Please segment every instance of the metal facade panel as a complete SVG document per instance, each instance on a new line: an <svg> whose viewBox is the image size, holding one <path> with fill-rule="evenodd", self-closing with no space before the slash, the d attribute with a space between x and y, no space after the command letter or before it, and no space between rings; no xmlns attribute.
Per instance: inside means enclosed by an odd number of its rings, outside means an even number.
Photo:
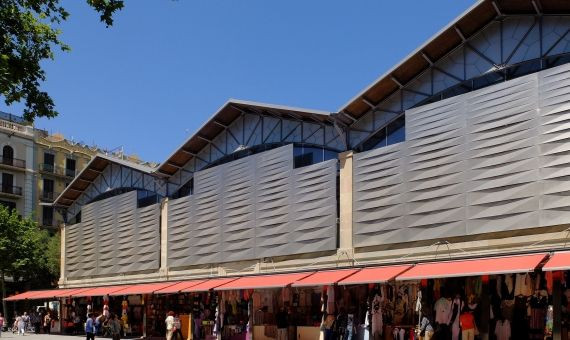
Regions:
<svg viewBox="0 0 570 340"><path fill-rule="evenodd" d="M570 134L568 123L570 106L570 65L564 65L452 98L406 111L406 142L357 154L354 158L354 244L358 247L419 240L425 240L553 225L566 223L570 218L570 200L566 194L570 189L566 183L570 159L568 141Z"/></svg>
<svg viewBox="0 0 570 340"><path fill-rule="evenodd" d="M199 264L235 261L335 249L337 240L336 218L337 202L336 193L337 161L333 160L293 170L293 145L288 145L195 173L195 195L170 201L168 211L168 267L175 268Z"/></svg>
<svg viewBox="0 0 570 340"><path fill-rule="evenodd" d="M160 250L155 241L159 239L159 231L160 205L156 204L143 208L137 208L137 191L132 191L127 193L91 203L82 207L82 222L66 227L66 271L68 277L79 277L128 273L137 271L158 269L159 265Z"/></svg>

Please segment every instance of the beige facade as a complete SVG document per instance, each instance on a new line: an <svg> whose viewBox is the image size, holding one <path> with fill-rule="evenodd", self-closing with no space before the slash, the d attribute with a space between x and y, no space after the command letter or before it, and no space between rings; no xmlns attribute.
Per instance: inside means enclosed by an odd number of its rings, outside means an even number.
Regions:
<svg viewBox="0 0 570 340"><path fill-rule="evenodd" d="M37 193L37 198L34 203L35 215L37 221L42 227L56 229L63 221L63 216L50 205L54 200L86 165L97 152L97 148L87 146L69 141L60 134L49 135L41 130L36 130L35 137L35 155L34 160L36 172L34 185Z"/></svg>
<svg viewBox="0 0 570 340"><path fill-rule="evenodd" d="M33 185L34 171L34 131L33 127L26 125L16 117L11 115L2 113L0 117L0 149L1 153L0 166L1 179L0 180L0 203L11 208L15 208L21 216L29 216L33 213L34 207L34 189Z"/></svg>

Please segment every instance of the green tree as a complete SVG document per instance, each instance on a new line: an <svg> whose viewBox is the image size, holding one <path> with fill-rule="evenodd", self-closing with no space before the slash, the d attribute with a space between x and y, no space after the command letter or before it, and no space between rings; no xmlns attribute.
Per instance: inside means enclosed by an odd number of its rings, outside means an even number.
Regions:
<svg viewBox="0 0 570 340"><path fill-rule="evenodd" d="M29 218L21 218L15 209L11 211L4 206L0 206L0 287L2 295L2 299L6 298L6 288L5 281L7 276L11 277L15 280L22 278L32 278L44 272L46 259L45 255L49 237L46 231L40 230L37 224ZM3 312L7 312L5 300L3 300Z"/></svg>
<svg viewBox="0 0 570 340"><path fill-rule="evenodd" d="M50 275L55 278L59 278L60 274L60 257L61 247L60 234L58 233L52 236L51 236L47 244L46 255L46 267Z"/></svg>
<svg viewBox="0 0 570 340"><path fill-rule="evenodd" d="M69 46L62 42L59 38L61 31L59 27L61 23L67 19L69 14L61 4L61 0L0 0L0 94L8 106L17 102L25 102L24 118L32 122L37 117L46 117L51 118L58 115L54 101L47 92L41 90L41 84L47 77L40 63L47 59L54 59L54 49L58 48L64 51L69 51ZM123 0L86 0L87 4L100 13L100 19L108 26L113 25L113 14L124 7Z"/></svg>

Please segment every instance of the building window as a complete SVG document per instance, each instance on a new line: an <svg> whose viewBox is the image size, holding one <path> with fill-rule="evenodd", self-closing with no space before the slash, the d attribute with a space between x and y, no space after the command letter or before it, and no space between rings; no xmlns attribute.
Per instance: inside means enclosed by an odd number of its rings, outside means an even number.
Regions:
<svg viewBox="0 0 570 340"><path fill-rule="evenodd" d="M42 209L42 224L45 226L52 226L54 225L53 216L53 207L49 206L43 206Z"/></svg>
<svg viewBox="0 0 570 340"><path fill-rule="evenodd" d="M338 153L321 147L306 146L298 145L294 145L294 168L298 168L318 163L332 159L338 159Z"/></svg>
<svg viewBox="0 0 570 340"><path fill-rule="evenodd" d="M193 194L194 186L194 179L193 177L177 191L173 194L173 198L179 198L191 195Z"/></svg>
<svg viewBox="0 0 570 340"><path fill-rule="evenodd" d="M2 173L2 181L1 186L2 192L7 193L13 193L13 189L14 185L13 175L8 173Z"/></svg>
<svg viewBox="0 0 570 340"><path fill-rule="evenodd" d="M75 177L76 171L76 161L75 159L67 158L66 161L66 176L71 177Z"/></svg>
<svg viewBox="0 0 570 340"><path fill-rule="evenodd" d="M11 211L16 209L16 204L15 202L0 200L0 205L1 205L7 208Z"/></svg>
<svg viewBox="0 0 570 340"><path fill-rule="evenodd" d="M402 115L378 131L362 144L358 151L365 151L387 146L405 141L405 115Z"/></svg>
<svg viewBox="0 0 570 340"><path fill-rule="evenodd" d="M54 181L51 179L45 179L44 177L43 181L43 185L42 198L44 199L53 200L54 198Z"/></svg>
<svg viewBox="0 0 570 340"><path fill-rule="evenodd" d="M54 154L46 152L44 154L44 161L42 166L42 170L49 172L54 172L55 170L55 158Z"/></svg>
<svg viewBox="0 0 570 340"><path fill-rule="evenodd" d="M13 165L14 155L14 151L12 147L7 145L3 147L2 162L4 164L9 165Z"/></svg>

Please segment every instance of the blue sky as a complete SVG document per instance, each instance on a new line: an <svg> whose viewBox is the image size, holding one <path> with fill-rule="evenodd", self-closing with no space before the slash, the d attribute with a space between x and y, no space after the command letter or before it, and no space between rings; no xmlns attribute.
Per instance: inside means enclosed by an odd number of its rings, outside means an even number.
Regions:
<svg viewBox="0 0 570 340"><path fill-rule="evenodd" d="M35 125L51 132L61 132L68 138L111 149L121 145L128 154L133 153L144 159L160 162L194 132L229 98L233 98L332 111L336 111L361 90L474 3L474 0L401 0L397 1L357 0L127 0L125 9L117 14L113 28L106 28L83 0L62 0L72 17L63 25L63 40L73 48L70 53L57 53L55 61L46 62L47 80L44 86L55 100L60 115L53 120L39 119ZM2 101L0 110L20 114L21 106L6 107Z"/></svg>

